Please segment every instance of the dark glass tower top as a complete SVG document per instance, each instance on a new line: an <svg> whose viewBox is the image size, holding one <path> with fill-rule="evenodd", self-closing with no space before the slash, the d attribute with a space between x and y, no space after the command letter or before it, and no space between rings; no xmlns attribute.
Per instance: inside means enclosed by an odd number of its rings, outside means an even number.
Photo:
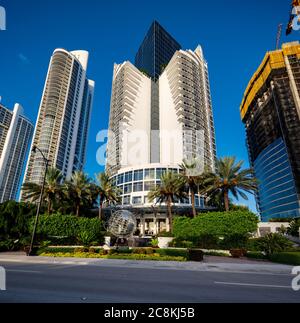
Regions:
<svg viewBox="0 0 300 323"><path fill-rule="evenodd" d="M181 49L181 45L156 21L154 21L151 26L136 55L135 60L135 66L139 69L147 74L155 81L159 78L164 68L169 62L172 58L175 52Z"/></svg>

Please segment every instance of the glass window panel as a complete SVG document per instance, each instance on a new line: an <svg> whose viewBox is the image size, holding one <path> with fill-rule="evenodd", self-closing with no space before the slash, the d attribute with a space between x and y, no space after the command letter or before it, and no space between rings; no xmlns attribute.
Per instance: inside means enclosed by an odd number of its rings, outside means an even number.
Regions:
<svg viewBox="0 0 300 323"><path fill-rule="evenodd" d="M132 184L131 183L129 184L125 184L124 187L124 194L127 194L132 192Z"/></svg>
<svg viewBox="0 0 300 323"><path fill-rule="evenodd" d="M133 186L133 192L139 192L143 191L143 182L136 182L138 183L134 183Z"/></svg>
<svg viewBox="0 0 300 323"><path fill-rule="evenodd" d="M133 174L132 172L126 172L125 175L125 183L132 182Z"/></svg>
<svg viewBox="0 0 300 323"><path fill-rule="evenodd" d="M145 172L145 177L144 179L146 180L155 179L155 169L146 169Z"/></svg>
<svg viewBox="0 0 300 323"><path fill-rule="evenodd" d="M134 171L134 181L142 181L143 179L143 170L138 170Z"/></svg>
<svg viewBox="0 0 300 323"><path fill-rule="evenodd" d="M144 185L144 190L146 191L150 191L155 188L155 182L153 181L148 181L150 182L145 182Z"/></svg>
<svg viewBox="0 0 300 323"><path fill-rule="evenodd" d="M140 197L133 197L132 200L133 205L142 204L142 197L138 196Z"/></svg>

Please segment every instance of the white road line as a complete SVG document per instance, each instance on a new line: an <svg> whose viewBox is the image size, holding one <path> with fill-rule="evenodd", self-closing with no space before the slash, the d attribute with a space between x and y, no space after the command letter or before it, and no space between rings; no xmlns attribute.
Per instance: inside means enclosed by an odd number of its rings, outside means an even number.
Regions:
<svg viewBox="0 0 300 323"><path fill-rule="evenodd" d="M1 259L0 257L0 264L3 263L19 263L33 265L37 264L48 265L73 265L84 266L89 265L89 262L85 262L83 261L79 262L75 261L55 261L57 260L49 261L43 261L45 260L40 261L36 260L30 261L25 261L21 259Z"/></svg>
<svg viewBox="0 0 300 323"><path fill-rule="evenodd" d="M39 274L42 272L40 271L23 270L9 269L8 269L7 268L6 272L10 272L25 273L32 273Z"/></svg>
<svg viewBox="0 0 300 323"><path fill-rule="evenodd" d="M291 289L291 286L286 286L274 285L256 284L246 283L242 283L224 282L214 282L215 284L224 285L241 286L250 287L254 287L271 288L278 288L287 289Z"/></svg>

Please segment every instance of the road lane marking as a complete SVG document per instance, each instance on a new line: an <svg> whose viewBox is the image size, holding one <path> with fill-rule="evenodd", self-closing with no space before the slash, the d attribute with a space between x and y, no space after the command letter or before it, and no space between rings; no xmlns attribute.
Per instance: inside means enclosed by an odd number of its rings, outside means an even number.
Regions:
<svg viewBox="0 0 300 323"><path fill-rule="evenodd" d="M91 264L91 263L83 261L65 261L51 260L53 261L37 260L29 261L21 259L6 259L0 258L0 263L20 263L32 265L36 264L49 265L74 265L85 266Z"/></svg>
<svg viewBox="0 0 300 323"><path fill-rule="evenodd" d="M249 287L253 287L270 288L276 288L287 289L291 289L291 287L290 286L272 285L260 284L242 283L224 282L214 282L215 284L222 285L242 286Z"/></svg>
<svg viewBox="0 0 300 323"><path fill-rule="evenodd" d="M8 272L24 273L29 273L40 274L43 272L39 271L25 270L10 269L5 270Z"/></svg>

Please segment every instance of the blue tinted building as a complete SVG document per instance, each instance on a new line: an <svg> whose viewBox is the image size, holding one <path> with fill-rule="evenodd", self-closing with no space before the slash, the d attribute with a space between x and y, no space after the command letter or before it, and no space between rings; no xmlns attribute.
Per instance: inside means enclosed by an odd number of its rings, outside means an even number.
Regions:
<svg viewBox="0 0 300 323"><path fill-rule="evenodd" d="M282 138L279 138L262 151L262 152L254 162L254 167L256 176L259 182L259 194L257 198L260 206L261 218L263 222L267 222L271 218L284 218L299 217L299 201L295 184L294 176L292 170L286 146Z"/></svg>
<svg viewBox="0 0 300 323"><path fill-rule="evenodd" d="M248 149L251 162L258 180L257 202L262 221L266 222L272 219L300 217L300 46L298 42L283 44L282 50L267 53L261 65L252 78L245 93L241 108L241 115L246 128Z"/></svg>

